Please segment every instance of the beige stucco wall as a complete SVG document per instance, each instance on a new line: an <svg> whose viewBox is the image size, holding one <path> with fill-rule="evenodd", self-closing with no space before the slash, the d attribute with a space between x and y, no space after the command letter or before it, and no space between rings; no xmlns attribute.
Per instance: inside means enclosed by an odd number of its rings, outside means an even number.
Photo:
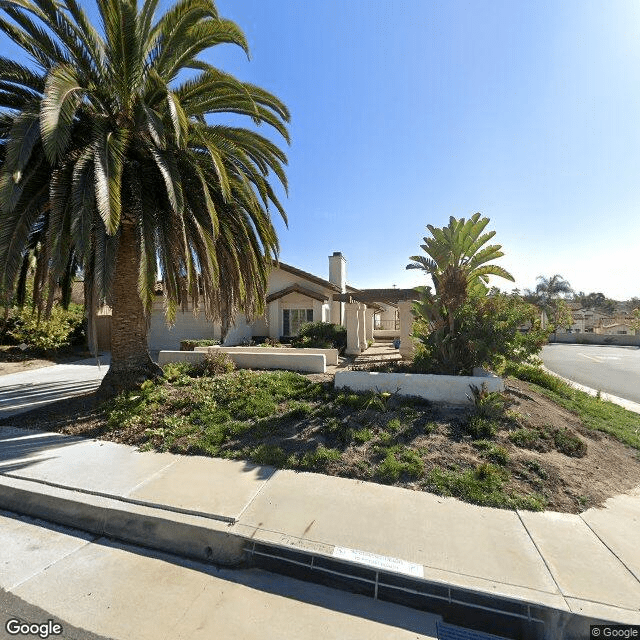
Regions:
<svg viewBox="0 0 640 640"><path fill-rule="evenodd" d="M186 312L178 311L174 326L168 328L165 318L165 313L162 298L158 298L154 303L148 336L148 342L150 350L179 350L181 339L220 339L220 326L206 320L202 304L197 316L190 310Z"/></svg>
<svg viewBox="0 0 640 640"><path fill-rule="evenodd" d="M331 303L325 303L305 296L299 293L291 293L268 304L265 315L248 324L243 314L238 314L225 339L225 345L236 345L248 340L253 336L270 336L277 339L282 335L282 309L312 308L314 313L314 321L331 321ZM196 317L192 311L184 313L178 312L175 324L171 329L165 324L162 298L158 298L154 304L148 341L150 350L178 350L182 339L220 339L221 325L208 322L202 310ZM332 291L317 284L278 268L273 268L269 278L268 295L278 292L295 284L330 298Z"/></svg>

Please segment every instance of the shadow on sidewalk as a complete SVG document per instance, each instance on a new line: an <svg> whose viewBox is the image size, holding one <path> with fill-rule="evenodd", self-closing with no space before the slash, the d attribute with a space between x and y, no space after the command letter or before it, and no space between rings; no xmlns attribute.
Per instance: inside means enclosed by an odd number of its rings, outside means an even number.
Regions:
<svg viewBox="0 0 640 640"><path fill-rule="evenodd" d="M85 394L94 390L98 387L101 381L99 378L94 380L76 381L77 380L56 381L48 383L29 383L0 387L0 419L8 418L14 415L37 408L42 405L65 399L74 396Z"/></svg>

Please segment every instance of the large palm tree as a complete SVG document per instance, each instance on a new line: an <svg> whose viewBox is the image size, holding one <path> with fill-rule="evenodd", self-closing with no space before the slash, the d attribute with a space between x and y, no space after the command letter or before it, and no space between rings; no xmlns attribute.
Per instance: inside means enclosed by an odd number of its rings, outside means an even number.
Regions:
<svg viewBox="0 0 640 640"><path fill-rule="evenodd" d="M38 247L35 296L41 300L77 266L84 273L86 301L90 320L104 300L112 305L112 363L101 390L106 396L159 373L148 353L147 332L157 274L162 278L168 322L190 299L196 307L203 303L208 318L227 324L239 308L249 316L262 312L269 267L279 248L270 213L272 206L287 219L269 178L272 172L286 190L285 155L273 141L251 129L222 124L218 114L232 113L249 116L255 124L267 124L287 140L288 109L277 98L257 86L240 81L209 64L201 54L217 44L232 43L249 52L244 36L236 24L220 17L212 0L181 0L163 15L156 17L157 0L96 0L102 25L93 27L78 0L3 0L0 28L32 58L29 66L0 56L0 290L13 291L28 248Z"/></svg>

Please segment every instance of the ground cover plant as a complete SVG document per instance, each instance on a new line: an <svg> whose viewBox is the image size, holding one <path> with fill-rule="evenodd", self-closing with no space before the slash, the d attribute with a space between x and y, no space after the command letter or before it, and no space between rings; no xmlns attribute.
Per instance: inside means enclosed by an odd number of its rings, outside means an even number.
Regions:
<svg viewBox="0 0 640 640"><path fill-rule="evenodd" d="M162 380L145 382L139 390L121 395L105 404L96 405L79 398L11 422L15 426L31 426L123 442L146 449L247 460L276 467L350 477L451 496L480 505L508 508L578 512L637 485L640 478L640 417L608 403L541 386L541 381L552 387L559 382L534 368L520 368L512 373L538 381L532 384L513 377L507 379L507 393L495 394L477 389L472 409L452 409L388 393L354 393L334 389L331 381L284 371L235 370L224 354L216 354L209 362L195 366L185 363L166 365Z"/></svg>

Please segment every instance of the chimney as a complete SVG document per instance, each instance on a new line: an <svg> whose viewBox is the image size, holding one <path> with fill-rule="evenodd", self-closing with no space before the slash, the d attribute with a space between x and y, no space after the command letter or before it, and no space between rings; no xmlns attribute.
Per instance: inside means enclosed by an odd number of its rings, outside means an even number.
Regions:
<svg viewBox="0 0 640 640"><path fill-rule="evenodd" d="M340 251L335 251L329 258L329 281L333 284L337 285L342 293L346 293L346 260Z"/></svg>
<svg viewBox="0 0 640 640"><path fill-rule="evenodd" d="M329 281L339 287L341 293L346 293L346 260L340 251L335 251L329 258ZM345 321L345 307L343 302L331 300L330 323L338 325L344 325Z"/></svg>

